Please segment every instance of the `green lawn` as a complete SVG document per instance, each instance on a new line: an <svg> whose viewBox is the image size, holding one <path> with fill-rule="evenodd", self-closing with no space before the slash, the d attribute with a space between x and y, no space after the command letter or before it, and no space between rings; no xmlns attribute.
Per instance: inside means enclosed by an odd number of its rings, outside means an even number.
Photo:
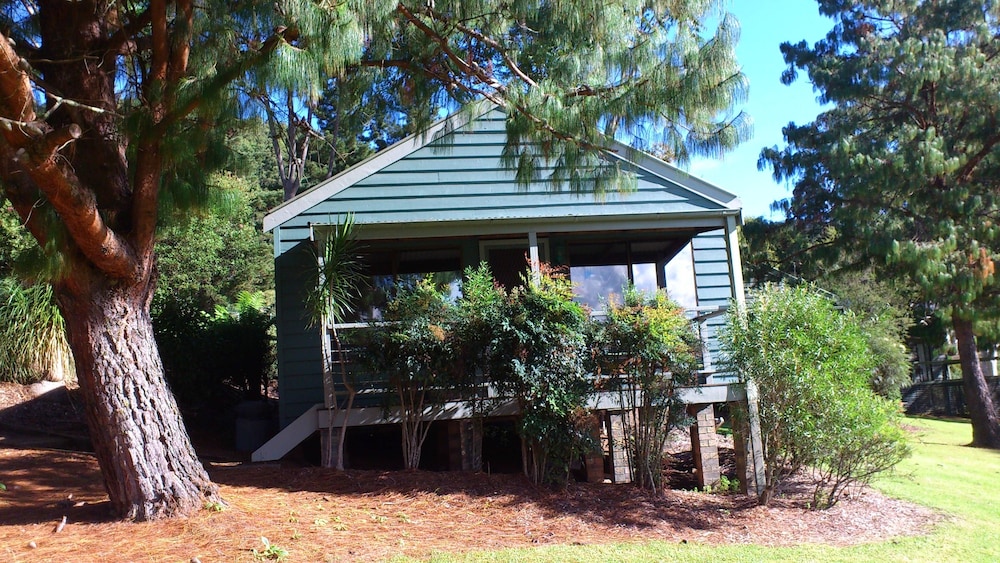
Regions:
<svg viewBox="0 0 1000 563"><path fill-rule="evenodd" d="M875 486L889 495L934 508L946 516L928 535L846 548L810 545L785 548L750 546L713 547L694 544L679 545L660 542L577 547L572 546L471 553L459 556L441 555L431 560L441 562L464 561L587 561L676 561L680 562L727 561L859 561L1000 562L1000 452L975 449L963 446L971 441L971 428L967 423L917 419L908 419L908 424L919 428L912 441L913 455L900 466L894 475L879 480Z"/></svg>

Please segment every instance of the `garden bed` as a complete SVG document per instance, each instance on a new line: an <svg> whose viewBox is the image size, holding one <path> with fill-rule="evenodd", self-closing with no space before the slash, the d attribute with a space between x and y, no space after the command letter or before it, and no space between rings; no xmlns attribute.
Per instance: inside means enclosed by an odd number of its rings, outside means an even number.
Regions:
<svg viewBox="0 0 1000 563"><path fill-rule="evenodd" d="M188 519L138 524L121 523L112 518L95 459L87 453L62 450L12 447L9 431L0 442L0 480L7 488L0 493L0 552L6 560L80 560L128 561L145 560L254 560L251 549L263 550L262 536L289 552L288 561L379 560L402 554L422 558L434 553L558 544L585 544L658 540L689 543L785 545L808 543L842 545L885 540L897 536L923 533L936 518L932 511L864 489L829 511L808 510L809 491L794 484L770 507L760 507L749 497L669 490L653 496L626 485L572 483L563 490L532 486L520 475L437 472L334 471L290 463L246 464L235 461L211 461L206 465L229 505L222 511L203 510ZM681 476L685 471L682 460L670 467ZM64 515L68 524L58 533L53 531Z"/></svg>

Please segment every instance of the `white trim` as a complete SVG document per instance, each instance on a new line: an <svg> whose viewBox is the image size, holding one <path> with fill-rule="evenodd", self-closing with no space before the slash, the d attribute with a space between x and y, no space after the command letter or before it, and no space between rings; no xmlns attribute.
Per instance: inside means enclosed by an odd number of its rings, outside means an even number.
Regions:
<svg viewBox="0 0 1000 563"><path fill-rule="evenodd" d="M608 154L658 177L665 179L683 189L728 209L739 209L743 206L740 198L736 195L656 157L619 141L615 140L612 145L614 149L607 151ZM637 157L633 160L625 156L630 154Z"/></svg>
<svg viewBox="0 0 1000 563"><path fill-rule="evenodd" d="M280 459L319 428L318 424L319 420L318 414L322 408L322 403L313 406L261 446L251 454L251 461L255 462L266 461L272 461Z"/></svg>
<svg viewBox="0 0 1000 563"><path fill-rule="evenodd" d="M536 230L532 229L528 233L529 260L532 273L537 276L539 274L540 270L539 243Z"/></svg>
<svg viewBox="0 0 1000 563"><path fill-rule="evenodd" d="M741 309L745 307L746 302L744 281L739 246L739 222L737 217L731 216L726 218L726 248L729 259L730 275L730 280L735 301Z"/></svg>
<svg viewBox="0 0 1000 563"><path fill-rule="evenodd" d="M546 233L563 233L615 231L623 231L623 223L627 224L628 230L683 230L687 229L708 230L721 229L725 227L724 217L737 211L706 211L658 214L570 217L549 217L529 218L424 222L416 223L368 223L358 232L361 240L398 239L401 227L405 226L407 239L474 236L511 236L522 235L532 228L544 225Z"/></svg>

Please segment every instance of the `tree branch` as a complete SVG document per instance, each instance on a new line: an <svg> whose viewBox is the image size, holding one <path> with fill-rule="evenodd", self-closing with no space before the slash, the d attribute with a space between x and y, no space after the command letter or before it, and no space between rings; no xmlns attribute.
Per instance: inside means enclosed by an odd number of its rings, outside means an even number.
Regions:
<svg viewBox="0 0 1000 563"><path fill-rule="evenodd" d="M474 77L490 87L502 93L506 91L506 87L496 79L482 71L481 67L468 63L452 50L447 39L434 30L401 3L396 8L405 18L422 32L432 41L437 44L450 61L458 67L459 71L470 77Z"/></svg>
<svg viewBox="0 0 1000 563"><path fill-rule="evenodd" d="M8 194L14 195L12 199L30 231L42 243L46 237L44 229L32 216L30 209L25 207L30 199L28 192L34 188L42 193L62 220L71 238L87 258L96 266L113 276L126 277L134 275L136 263L128 246L106 225L97 208L95 195L82 187L72 170L62 162L58 152L62 147L80 137L82 133L80 127L74 124L54 131L46 123L36 120L30 79L19 56L15 52L6 37L0 34L0 93L0 116L7 127L0 127L4 146L0 154L6 157L0 167Z"/></svg>
<svg viewBox="0 0 1000 563"><path fill-rule="evenodd" d="M118 55L123 54L126 45L134 42L140 31L146 26L151 24L152 19L150 10L147 9L131 19L123 25L113 34L109 37L103 46L104 54L100 64L103 65L111 64Z"/></svg>
<svg viewBox="0 0 1000 563"><path fill-rule="evenodd" d="M956 177L961 182L967 182L978 164L990 154L1000 141L1000 132L990 137L984 142L983 147L966 162L958 171Z"/></svg>
<svg viewBox="0 0 1000 563"><path fill-rule="evenodd" d="M514 75L518 77L530 86L534 87L538 86L536 82L520 69L510 56L506 48L497 41L462 23L453 22L442 16L431 8L427 8L426 12L437 21L453 26L461 32L471 37L492 48L497 52Z"/></svg>
<svg viewBox="0 0 1000 563"><path fill-rule="evenodd" d="M76 245L92 264L114 278L133 279L139 274L138 262L129 246L113 231L108 227L99 212L94 193L82 187L71 169L60 161L59 150L82 135L80 127L74 124L58 130L50 131L27 147L19 149L15 155L15 160L32 179L33 183L45 196L63 222Z"/></svg>

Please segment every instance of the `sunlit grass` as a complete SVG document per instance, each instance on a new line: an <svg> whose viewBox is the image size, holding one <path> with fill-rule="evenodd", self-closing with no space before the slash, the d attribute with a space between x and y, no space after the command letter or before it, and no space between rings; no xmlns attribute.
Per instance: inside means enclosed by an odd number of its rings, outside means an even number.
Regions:
<svg viewBox="0 0 1000 563"><path fill-rule="evenodd" d="M968 422L910 419L906 422L915 428L912 441L913 455L902 463L894 474L877 480L875 487L892 496L927 506L941 513L944 519L925 535L843 548L820 545L808 545L780 548L756 546L712 546L696 544L670 544L659 542L589 546L563 546L468 553L461 555L440 554L430 560L437 562L527 562L542 561L565 562L623 561L636 562L671 561L682 562L723 561L747 562L770 561L780 562L837 561L990 562L1000 560L1000 452L966 447L971 440L971 429Z"/></svg>

